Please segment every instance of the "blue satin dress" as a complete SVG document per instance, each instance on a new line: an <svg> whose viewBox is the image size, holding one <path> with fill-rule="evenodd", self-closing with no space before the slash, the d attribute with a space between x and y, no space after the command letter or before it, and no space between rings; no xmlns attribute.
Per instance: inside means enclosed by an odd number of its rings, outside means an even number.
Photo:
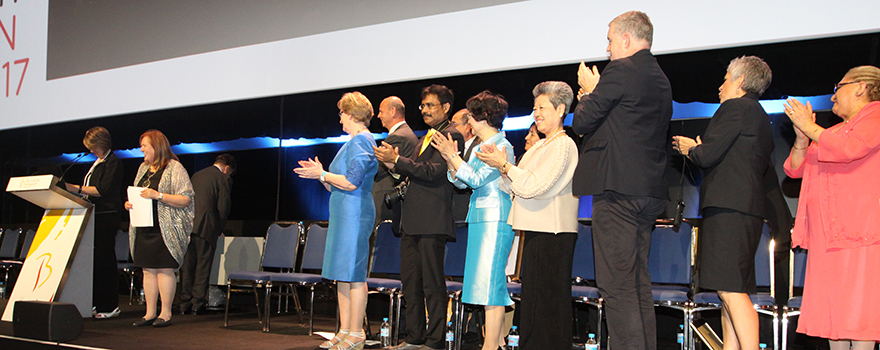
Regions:
<svg viewBox="0 0 880 350"><path fill-rule="evenodd" d="M372 194L373 179L378 169L378 162L374 154L373 148L376 144L372 134L364 132L357 134L340 149L327 170L331 173L345 175L347 180L358 188L353 191L346 191L330 185L329 224L323 263L322 276L327 279L346 282L365 282L367 275L367 265L369 249L369 241L375 219L375 209Z"/></svg>
<svg viewBox="0 0 880 350"><path fill-rule="evenodd" d="M473 188L467 219L468 225L468 240L462 294L462 301L469 304L503 306L512 305L513 301L509 297L505 270L514 237L514 231L507 221L511 206L511 195L499 189L500 171L483 163L476 156L472 156L467 163L462 163L454 178L448 173L448 178L458 188ZM493 143L498 147L505 146L510 164L514 162L513 148L502 131L485 140L482 144ZM479 153L479 145L474 150Z"/></svg>

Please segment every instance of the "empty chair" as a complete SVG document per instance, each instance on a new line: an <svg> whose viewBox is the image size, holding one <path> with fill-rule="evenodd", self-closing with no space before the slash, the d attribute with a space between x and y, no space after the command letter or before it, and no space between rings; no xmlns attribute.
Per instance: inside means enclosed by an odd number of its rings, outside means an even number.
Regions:
<svg viewBox="0 0 880 350"><path fill-rule="evenodd" d="M368 293L373 294L377 293L389 296L389 309L388 318L390 322L392 344L397 344L399 326L402 282L398 279L373 277L373 274L400 275L400 239L394 236L392 229L392 223L389 219L377 224L374 229L375 243L372 253L370 276L367 280Z"/></svg>
<svg viewBox="0 0 880 350"><path fill-rule="evenodd" d="M117 259L117 269L123 272L129 280L129 305L131 305L135 296L134 289L135 291L135 275L136 269L130 258L130 245L129 236L127 232L120 230L118 230L116 237L115 251Z"/></svg>
<svg viewBox="0 0 880 350"><path fill-rule="evenodd" d="M598 321L595 333L600 345L603 343L602 334L602 321L604 314L603 305L603 301L596 287L585 285L585 281L595 281L595 265L593 249L592 232L592 227L580 222L578 226L578 236L575 246L574 257L572 267L572 274L573 284L571 288L571 294L574 301L580 303L596 307L598 311Z"/></svg>
<svg viewBox="0 0 880 350"><path fill-rule="evenodd" d="M781 320L781 349L787 349L788 335L788 326L791 318L800 315L800 309L802 300L802 296L792 296L789 300L786 306L784 306L780 316ZM793 253L792 276L791 281L793 287L804 288L807 252L808 251L800 249Z"/></svg>
<svg viewBox="0 0 880 350"><path fill-rule="evenodd" d="M30 228L26 233L22 245L21 249L19 253L18 258L20 261L24 261L30 253L30 249L35 237L36 231Z"/></svg>
<svg viewBox="0 0 880 350"><path fill-rule="evenodd" d="M682 222L680 228L676 231L671 225L657 225L652 233L651 244L648 267L652 282L652 293L655 306L671 308L682 312L682 324L688 324L690 313L690 300L688 293L692 277L691 267L692 263L692 226L686 222ZM683 331L686 340L690 335L691 329L686 327Z"/></svg>
<svg viewBox="0 0 880 350"><path fill-rule="evenodd" d="M0 236L0 269L4 270L3 279L3 289L0 297L4 298L12 292L11 286L14 285L14 279L17 271L21 269L22 261L16 260L18 253L18 243L21 232L21 229L7 229L2 230L2 236Z"/></svg>
<svg viewBox="0 0 880 350"><path fill-rule="evenodd" d="M268 277L268 291L273 285L294 287L290 293L279 292L278 295L293 295L298 311L301 317L303 312L299 305L296 287L301 286L308 287L310 292L309 325L309 335L313 335L314 317L314 309L315 287L322 284L332 284L332 282L324 280L320 274L323 267L323 260L328 230L328 221L317 221L308 225L303 235L305 243L302 255L302 262L298 272L286 272L270 273ZM264 331L269 332L269 294L267 294L266 317L264 324ZM316 271L316 273L306 273L302 271Z"/></svg>
<svg viewBox="0 0 880 350"><path fill-rule="evenodd" d="M258 316L263 324L263 330L268 332L268 313L264 322L261 313L257 288L263 288L266 295L265 303L267 311L270 300L271 285L270 280L271 272L264 269L276 269L280 271L292 271L295 265L301 230L301 223L273 223L268 229L264 243L263 252L259 271L239 271L231 273L227 276L227 300L224 318L224 327L228 325L228 315L230 299L232 291L252 291L255 296ZM241 287L250 287L245 290Z"/></svg>

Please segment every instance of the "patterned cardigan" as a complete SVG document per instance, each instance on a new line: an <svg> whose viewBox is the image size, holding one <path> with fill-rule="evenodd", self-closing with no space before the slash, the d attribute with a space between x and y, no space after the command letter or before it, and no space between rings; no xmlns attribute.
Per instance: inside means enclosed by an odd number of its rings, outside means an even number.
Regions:
<svg viewBox="0 0 880 350"><path fill-rule="evenodd" d="M183 195L190 198L189 206L182 208L176 208L161 202L157 203L160 229L165 244L171 254L178 264L182 264L183 258L188 246L190 234L193 227L194 212L193 187L186 169L177 160L171 160L167 165L159 183L159 192L175 195ZM135 178L135 185L149 168L149 164L141 163ZM136 228L130 226L129 231L130 246L134 257Z"/></svg>

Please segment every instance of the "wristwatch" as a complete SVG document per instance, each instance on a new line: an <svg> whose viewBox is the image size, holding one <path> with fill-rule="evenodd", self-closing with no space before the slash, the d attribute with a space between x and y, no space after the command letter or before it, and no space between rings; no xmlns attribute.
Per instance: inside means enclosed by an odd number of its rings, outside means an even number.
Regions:
<svg viewBox="0 0 880 350"><path fill-rule="evenodd" d="M158 193L158 195L157 200L161 201L163 198L163 193L159 192L161 193Z"/></svg>
<svg viewBox="0 0 880 350"><path fill-rule="evenodd" d="M322 172L319 178L319 181L323 183L324 181L325 183L325 176L327 172L326 171L322 171Z"/></svg>

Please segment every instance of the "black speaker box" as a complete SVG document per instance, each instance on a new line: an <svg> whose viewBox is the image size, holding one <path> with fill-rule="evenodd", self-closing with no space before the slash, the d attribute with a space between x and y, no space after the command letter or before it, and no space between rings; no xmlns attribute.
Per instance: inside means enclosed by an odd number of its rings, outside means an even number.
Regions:
<svg viewBox="0 0 880 350"><path fill-rule="evenodd" d="M31 301L16 301L14 306L13 327L14 336L17 337L57 342L74 340L83 332L83 318L74 304L53 302Z"/></svg>

